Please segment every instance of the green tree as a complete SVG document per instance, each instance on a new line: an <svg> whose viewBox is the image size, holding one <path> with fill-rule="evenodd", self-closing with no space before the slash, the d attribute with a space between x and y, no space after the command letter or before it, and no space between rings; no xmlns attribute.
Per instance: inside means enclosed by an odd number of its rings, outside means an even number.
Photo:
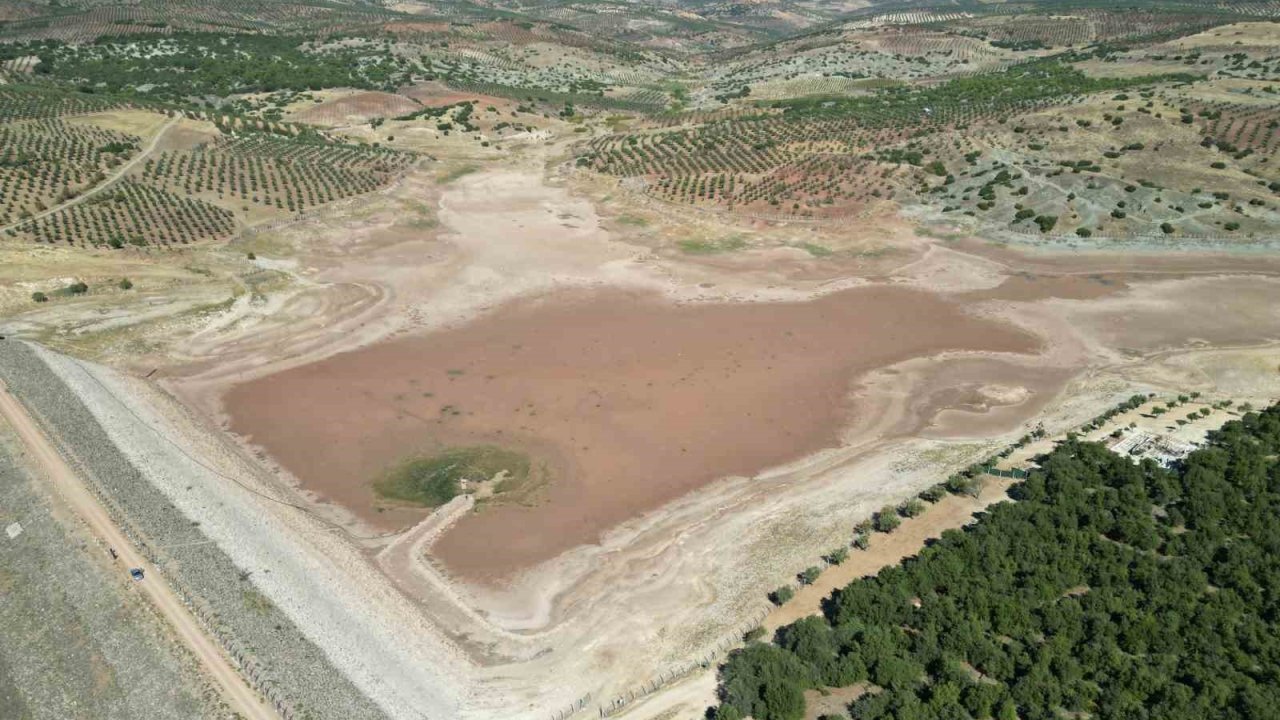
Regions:
<svg viewBox="0 0 1280 720"><path fill-rule="evenodd" d="M876 513L874 520L876 530L880 532L887 533L891 532L897 528L901 522L896 509L891 506L886 506Z"/></svg>
<svg viewBox="0 0 1280 720"><path fill-rule="evenodd" d="M761 720L801 720L804 716L806 704L801 688L792 683L780 681L770 681L765 684L763 692L763 711L756 716Z"/></svg>

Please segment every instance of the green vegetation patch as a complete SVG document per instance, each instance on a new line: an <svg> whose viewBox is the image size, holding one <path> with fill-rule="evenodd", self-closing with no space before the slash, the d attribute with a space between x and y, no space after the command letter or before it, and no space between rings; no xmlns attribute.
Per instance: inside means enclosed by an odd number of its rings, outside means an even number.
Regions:
<svg viewBox="0 0 1280 720"><path fill-rule="evenodd" d="M811 255L815 257L828 257L834 254L834 251L825 246L809 242L801 242L795 246L806 251Z"/></svg>
<svg viewBox="0 0 1280 720"><path fill-rule="evenodd" d="M318 43L305 36L179 32L164 36L148 33L107 36L93 43L69 44L47 41L20 44L16 50L39 56L34 74L78 84L87 93L140 93L148 97L178 100L186 97L286 90L302 91L338 87L392 91L411 80L415 73L424 72L419 62L370 44Z"/></svg>
<svg viewBox="0 0 1280 720"><path fill-rule="evenodd" d="M644 227L649 224L647 220L641 216L628 214L619 215L616 221L622 225L636 227Z"/></svg>
<svg viewBox="0 0 1280 720"><path fill-rule="evenodd" d="M975 526L947 532L915 557L838 590L823 605L824 612L781 628L772 643L753 643L733 654L722 670L720 720L751 716L759 720L798 720L805 715L804 690L869 683L870 689L849 706L856 719L1057 720L1064 718L1215 718L1221 720L1274 717L1280 704L1280 486L1280 405L1227 423L1174 470L1147 459L1138 465L1098 444L1068 438L1010 493L1017 502L994 505Z"/></svg>
<svg viewBox="0 0 1280 720"><path fill-rule="evenodd" d="M530 460L521 453L489 445L451 448L437 455L409 459L374 482L374 490L382 498L430 507L444 505L463 491L462 480L485 481L504 473L504 483L518 485L528 478L530 471Z"/></svg>
<svg viewBox="0 0 1280 720"><path fill-rule="evenodd" d="M465 176L473 173L479 170L478 166L470 164L464 164L452 167L438 174L436 179L438 184L447 184L455 181Z"/></svg>
<svg viewBox="0 0 1280 720"><path fill-rule="evenodd" d="M683 253L693 255L708 255L734 251L745 248L748 244L744 238L737 236L733 236L722 240L678 240L677 245Z"/></svg>
<svg viewBox="0 0 1280 720"><path fill-rule="evenodd" d="M1029 107L1051 100L1168 82L1190 82L1203 77L1186 73L1124 78L1094 78L1054 58L1026 62L1003 71L958 78L933 87L919 88L912 87L887 89L870 97L853 97L842 100L820 99L797 99L774 102L772 107L784 109L789 117L836 117L855 116L867 126L893 125L908 121L939 120L959 107L971 109L981 107L989 111L1019 107Z"/></svg>

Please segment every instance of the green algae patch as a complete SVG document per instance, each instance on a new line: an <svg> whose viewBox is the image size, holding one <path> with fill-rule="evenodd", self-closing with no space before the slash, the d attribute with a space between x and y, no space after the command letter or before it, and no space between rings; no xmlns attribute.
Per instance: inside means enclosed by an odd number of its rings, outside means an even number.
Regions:
<svg viewBox="0 0 1280 720"><path fill-rule="evenodd" d="M464 492L473 492L478 484L500 477L499 485L522 486L529 477L531 464L528 457L521 453L490 445L450 448L436 455L408 459L374 482L373 489L382 499L428 507L443 505Z"/></svg>

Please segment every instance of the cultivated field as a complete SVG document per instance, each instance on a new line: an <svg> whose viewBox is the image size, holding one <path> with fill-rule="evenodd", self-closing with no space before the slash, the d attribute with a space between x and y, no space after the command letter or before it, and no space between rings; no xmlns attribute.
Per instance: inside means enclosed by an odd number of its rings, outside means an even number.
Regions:
<svg viewBox="0 0 1280 720"><path fill-rule="evenodd" d="M181 0L28 2L0 11L0 374L187 604L269 713L285 718L695 718L778 720L906 716L909 703L945 705L955 718L1106 717L1109 699L1052 674L1085 653L1024 673L1001 642L930 658L902 632L946 604L936 586L871 606L894 614L878 646L840 616L812 617L832 591L871 571L910 574L921 543L994 503L1034 460L1070 431L1157 455L1280 395L1280 165L1280 5L1139 0L1123 10L1095 0L923 3L540 3L239 1L214 7ZM73 703L102 716L219 717L220 697L167 642L166 630L71 526L41 521L3 547L43 540L0 574L18 621L0 655L0 703L41 718ZM37 475L23 469L0 514L57 514ZM1129 520L1175 549L1168 495ZM1041 653L1012 609L993 628ZM31 687L38 668L67 677L61 697ZM828 660L804 654L796 632L831 644ZM49 595L55 631L31 623L39 598ZM1062 701L1036 705L1030 688L1057 685ZM48 576L70 573L89 585L54 589ZM13 442L4 441L0 471L21 464ZM1095 601L1053 585L1063 606ZM123 636L104 616L144 631ZM1109 658L1148 658L1137 645ZM120 604L109 616L75 609Z"/></svg>

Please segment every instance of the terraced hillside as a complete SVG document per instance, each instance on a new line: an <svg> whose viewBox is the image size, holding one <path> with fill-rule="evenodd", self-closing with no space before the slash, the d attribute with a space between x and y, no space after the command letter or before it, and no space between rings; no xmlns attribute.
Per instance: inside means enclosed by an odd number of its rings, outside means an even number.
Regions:
<svg viewBox="0 0 1280 720"><path fill-rule="evenodd" d="M1270 402L1280 391L1275 340L1280 334L1280 2L1266 0L398 0L14 0L0 3L0 372L19 427L41 426L66 459L146 553L147 575L175 591L202 626L182 633L189 647L226 655L204 682L149 636L124 638L94 613L137 584L100 567L99 549L58 526L1 428L2 527L39 523L0 539L0 645L0 717L225 717L219 698L266 720L664 718L1041 720L1146 717L1264 717L1275 704L1274 641L1229 643L1229 654L1152 629L1190 623L1199 639L1272 629L1247 608L1215 626L1220 603L1270 608L1250 547L1263 505L1213 509L1233 492L1272 504L1260 475L1279 415L1227 402ZM1013 529L1037 512L1104 570L1043 575L1043 566L966 561L941 584L909 573L951 563L970 541ZM1231 406L1245 419L1191 461L1205 477L1236 449L1242 468L1201 498L1179 469L1137 466L1069 438L1042 473L1026 474L1029 461L1073 428L1180 459ZM1183 572L1195 618L1133 605L1133 572ZM992 512L993 529L945 537L915 560L827 599L830 590L897 562L1000 498L1016 479L1026 510ZM1157 393L1218 398L1178 410L1136 401ZM995 605L971 593L982 581L1006 582ZM1043 532L1022 546L1068 558ZM61 589L39 574L43 566L76 575ZM1187 566L1195 539L1219 562ZM1003 458L987 494L976 478L993 469L981 458ZM1231 537L1202 532L1200 521L1223 522ZM1006 602L1023 595L1036 618Z"/></svg>
<svg viewBox="0 0 1280 720"><path fill-rule="evenodd" d="M578 145L577 165L625 180L624 185L661 201L779 220L830 221L903 207L983 233L1084 238L1189 238L1218 240L1269 237L1280 183L1272 165L1277 117L1275 34L1268 24L1231 22L1264 7L1144 9L1136 14L1047 3L1055 12L1013 14L1003 7L945 17L937 13L882 14L737 53L712 70L693 101L707 110L642 122L629 132L597 136ZM1069 30L1077 21L1088 33Z"/></svg>
<svg viewBox="0 0 1280 720"><path fill-rule="evenodd" d="M1 90L13 100L7 122L0 123L0 224L6 236L50 244L116 249L173 248L214 240L228 240L243 223L292 216L314 207L387 187L417 160L414 153L334 141L321 134L291 125L221 116L211 122L194 112L186 114L171 106L63 92L36 85L12 86Z"/></svg>

